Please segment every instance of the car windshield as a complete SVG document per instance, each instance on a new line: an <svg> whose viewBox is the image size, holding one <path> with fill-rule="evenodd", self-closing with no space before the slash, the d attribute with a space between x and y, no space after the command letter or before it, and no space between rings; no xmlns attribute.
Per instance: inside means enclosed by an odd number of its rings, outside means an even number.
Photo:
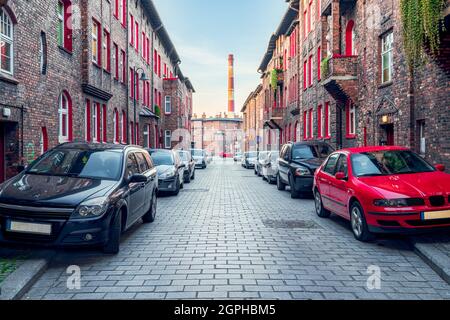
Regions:
<svg viewBox="0 0 450 320"><path fill-rule="evenodd" d="M203 150L192 150L192 155L198 157L203 157L205 153L204 152Z"/></svg>
<svg viewBox="0 0 450 320"><path fill-rule="evenodd" d="M278 159L279 155L279 151L271 151L270 155L270 159L273 161L276 161Z"/></svg>
<svg viewBox="0 0 450 320"><path fill-rule="evenodd" d="M296 145L298 146L294 146L293 151L293 157L292 155L293 160L307 160L317 158L319 158L319 156L315 147L316 146L310 145Z"/></svg>
<svg viewBox="0 0 450 320"><path fill-rule="evenodd" d="M64 176L82 178L112 180L119 181L122 170L123 157L122 152L111 150L102 150L62 149L56 149L45 154L28 168L26 173L30 174Z"/></svg>
<svg viewBox="0 0 450 320"><path fill-rule="evenodd" d="M411 151L403 150L397 150L395 151L384 151L361 153L352 155L351 158L353 174L358 177L369 176L377 176L399 174L417 173L424 172L432 172L436 170L419 156Z"/></svg>
<svg viewBox="0 0 450 320"><path fill-rule="evenodd" d="M152 152L151 155L151 157L155 165L155 166L168 165L172 165L174 164L174 160L171 153L167 152Z"/></svg>
<svg viewBox="0 0 450 320"><path fill-rule="evenodd" d="M260 152L259 155L259 160L266 160L268 157L268 152Z"/></svg>
<svg viewBox="0 0 450 320"><path fill-rule="evenodd" d="M257 152L249 152L245 154L246 158L256 158L257 156Z"/></svg>

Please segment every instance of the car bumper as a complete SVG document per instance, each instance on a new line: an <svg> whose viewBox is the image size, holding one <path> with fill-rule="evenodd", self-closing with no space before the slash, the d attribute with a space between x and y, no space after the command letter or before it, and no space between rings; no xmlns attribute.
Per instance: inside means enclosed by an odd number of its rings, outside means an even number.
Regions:
<svg viewBox="0 0 450 320"><path fill-rule="evenodd" d="M10 216L2 214L0 218L1 229L0 236L0 242L2 243L35 245L53 247L70 247L91 246L104 245L108 240L108 236L114 209L110 209L105 215L97 219L76 220L68 219L35 218L19 217L12 215ZM10 220L21 222L48 224L52 224L51 235L42 235L27 233L10 232L6 230L6 226Z"/></svg>
<svg viewBox="0 0 450 320"><path fill-rule="evenodd" d="M442 212L450 212L450 208L442 208L438 209L434 208L428 208L428 209L411 212L392 213L368 211L366 218L369 230L376 233L415 233L433 229L450 228L450 217L435 218L424 215L423 212L431 213L432 215L441 213Z"/></svg>
<svg viewBox="0 0 450 320"><path fill-rule="evenodd" d="M312 193L314 178L313 176L308 176L302 177L296 176L294 180L294 188L296 192L300 192L305 193L310 192Z"/></svg>
<svg viewBox="0 0 450 320"><path fill-rule="evenodd" d="M158 181L158 190L161 192L165 192L176 191L177 184L175 178L171 178L173 179L164 179L166 180L160 179Z"/></svg>
<svg viewBox="0 0 450 320"><path fill-rule="evenodd" d="M206 163L205 161L201 161L197 162L196 160L195 167L196 168L202 168L206 167Z"/></svg>

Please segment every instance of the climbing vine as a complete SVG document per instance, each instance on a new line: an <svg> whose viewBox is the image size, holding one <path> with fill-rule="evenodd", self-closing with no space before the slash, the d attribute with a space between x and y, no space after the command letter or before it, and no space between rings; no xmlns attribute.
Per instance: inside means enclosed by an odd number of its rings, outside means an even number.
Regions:
<svg viewBox="0 0 450 320"><path fill-rule="evenodd" d="M432 54L436 54L439 50L440 42L440 34L441 28L444 28L443 19L443 10L446 4L446 0L401 0L401 14L403 26L403 36L405 49L408 63L411 67L423 63L425 55L425 49L427 46Z"/></svg>
<svg viewBox="0 0 450 320"><path fill-rule="evenodd" d="M275 68L275 69L272 70L271 75L271 85L273 90L276 91L278 86L278 82L279 74L283 73L283 70Z"/></svg>

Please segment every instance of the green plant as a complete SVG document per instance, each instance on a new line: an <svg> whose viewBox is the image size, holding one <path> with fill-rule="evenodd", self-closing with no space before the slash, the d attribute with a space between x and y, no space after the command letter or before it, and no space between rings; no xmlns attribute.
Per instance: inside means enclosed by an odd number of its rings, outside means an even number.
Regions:
<svg viewBox="0 0 450 320"><path fill-rule="evenodd" d="M156 116L160 117L161 115L161 110L159 106L157 105L154 106L155 114Z"/></svg>
<svg viewBox="0 0 450 320"><path fill-rule="evenodd" d="M329 74L330 70L329 64L330 62L330 57L328 56L321 61L320 69L321 67L321 75L325 78L327 78Z"/></svg>
<svg viewBox="0 0 450 320"><path fill-rule="evenodd" d="M279 74L283 73L283 70L281 69L274 68L271 73L271 85L273 90L276 91L278 86L278 79Z"/></svg>
<svg viewBox="0 0 450 320"><path fill-rule="evenodd" d="M435 54L439 51L440 41L440 31L444 28L443 19L443 10L446 4L446 0L401 0L401 16L403 27L403 37L404 45L407 61L410 67L422 64L425 56L425 49L428 45L431 54Z"/></svg>

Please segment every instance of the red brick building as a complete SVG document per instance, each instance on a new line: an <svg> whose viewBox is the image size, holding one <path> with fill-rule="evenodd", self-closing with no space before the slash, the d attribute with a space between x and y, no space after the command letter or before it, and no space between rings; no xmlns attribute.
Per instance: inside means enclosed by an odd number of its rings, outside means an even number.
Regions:
<svg viewBox="0 0 450 320"><path fill-rule="evenodd" d="M62 0L58 1L44 0L10 0L0 8L1 29L0 40L1 53L0 66L0 182L17 173L21 166L28 164L49 148L68 141L83 140L100 143L132 143L152 147L162 147L165 118L165 114L161 112L164 78L179 79L183 84L187 83L179 67L180 59L152 1L114 0ZM182 90L183 101L189 101L190 107L185 120L189 124L192 107L192 90Z"/></svg>
<svg viewBox="0 0 450 320"><path fill-rule="evenodd" d="M290 140L324 140L339 148L367 145L401 145L411 147L433 163L443 163L450 167L450 125L448 119L450 108L449 74L450 66L449 56L450 44L450 10L448 4L444 13L446 30L441 32L441 47L438 55L427 55L427 61L422 67L415 68L412 77L407 65L403 42L400 0L371 0L367 1L349 0L291 0L279 27L270 40L268 49L259 68L262 75L266 127L279 130L281 143ZM293 41L298 42L297 52L286 59L283 50ZM278 71L276 90L271 86L273 69ZM292 30L297 30L296 40L292 40Z"/></svg>

